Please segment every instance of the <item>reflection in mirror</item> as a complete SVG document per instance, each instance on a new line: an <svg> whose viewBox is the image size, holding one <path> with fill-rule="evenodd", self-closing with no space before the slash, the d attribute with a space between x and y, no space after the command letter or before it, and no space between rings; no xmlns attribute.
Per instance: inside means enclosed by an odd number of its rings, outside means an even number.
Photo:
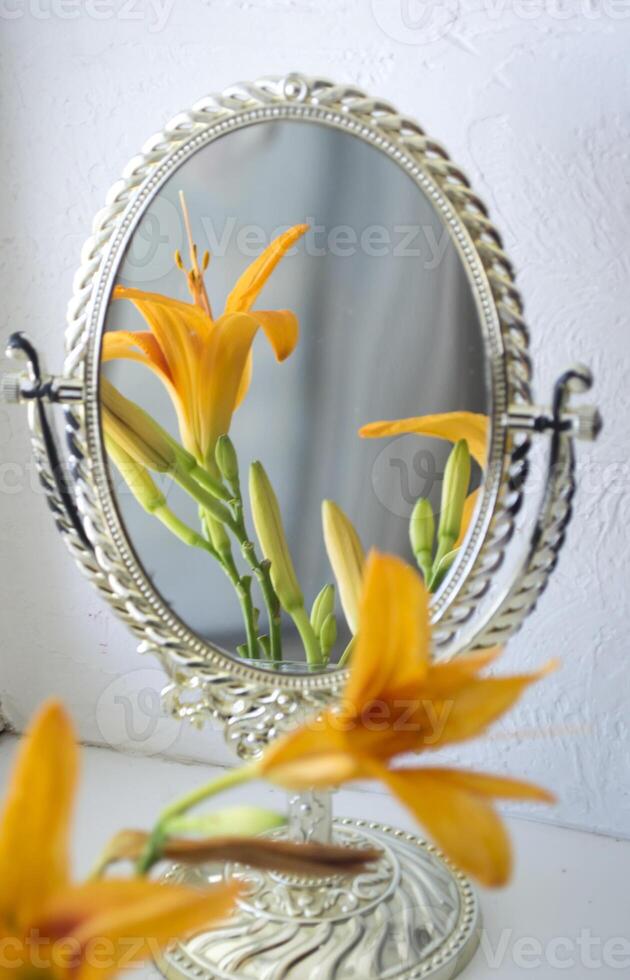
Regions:
<svg viewBox="0 0 630 980"><path fill-rule="evenodd" d="M103 427L118 509L137 557L166 603L193 632L234 655L273 669L322 671L349 662L357 619L357 598L364 555L372 546L416 560L430 591L437 592L455 569L461 546L472 525L486 457L488 403L484 341L473 292L454 242L428 198L401 167L379 150L349 134L314 122L274 121L234 131L198 151L166 183L144 213L120 265L105 325L101 389Z"/></svg>

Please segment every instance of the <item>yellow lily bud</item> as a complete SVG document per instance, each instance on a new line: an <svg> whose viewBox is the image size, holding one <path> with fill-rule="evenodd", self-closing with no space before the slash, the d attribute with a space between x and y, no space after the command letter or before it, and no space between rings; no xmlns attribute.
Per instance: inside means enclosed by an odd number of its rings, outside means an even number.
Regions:
<svg viewBox="0 0 630 980"><path fill-rule="evenodd" d="M239 476L239 469L236 451L232 441L228 435L222 435L218 440L215 449L215 458L220 471L225 480L233 484L237 483Z"/></svg>
<svg viewBox="0 0 630 980"><path fill-rule="evenodd" d="M145 467L141 465L116 443L107 431L105 437L106 447L109 457L112 459L124 480L135 497L144 509L151 513L166 505L166 499L164 495L159 489Z"/></svg>
<svg viewBox="0 0 630 980"><path fill-rule="evenodd" d="M170 472L175 468L177 461L177 453L171 439L163 428L135 403L125 398L107 378L101 376L101 399L104 429L120 447L140 465L159 472Z"/></svg>
<svg viewBox="0 0 630 980"><path fill-rule="evenodd" d="M229 499L230 494L223 486L197 464L193 456L182 447L149 415L137 405L123 396L106 378L101 377L101 406L105 434L139 465L148 469L168 473L217 520L233 529L234 523L229 511L218 499Z"/></svg>
<svg viewBox="0 0 630 980"><path fill-rule="evenodd" d="M196 531L187 525L168 507L166 497L159 489L146 469L138 463L106 432L105 439L107 452L140 505L168 528L172 533L189 546L208 549L207 543Z"/></svg>
<svg viewBox="0 0 630 980"><path fill-rule="evenodd" d="M359 537L353 525L341 509L333 501L327 500L322 503L323 530L327 553L338 584L341 604L348 624L353 634L357 633L359 618L359 610L365 554Z"/></svg>
<svg viewBox="0 0 630 980"><path fill-rule="evenodd" d="M329 615L334 614L335 600L335 588L333 584L328 584L322 588L314 602L311 611L311 624L317 636L319 636L325 621Z"/></svg>
<svg viewBox="0 0 630 980"><path fill-rule="evenodd" d="M270 572L273 585L282 607L290 613L304 606L304 601L290 553L277 498L263 465L259 462L255 462L250 466L249 489L253 520L264 556L270 563Z"/></svg>
<svg viewBox="0 0 630 980"><path fill-rule="evenodd" d="M412 550L426 582L431 573L433 548L435 533L435 522L432 508L429 500L425 498L419 498L415 505L411 516L409 530Z"/></svg>
<svg viewBox="0 0 630 980"><path fill-rule="evenodd" d="M434 564L435 569L444 556L452 550L460 534L461 524L471 476L471 457L467 441L463 439L456 444L449 457L445 469L441 503L441 510L438 531L438 550Z"/></svg>

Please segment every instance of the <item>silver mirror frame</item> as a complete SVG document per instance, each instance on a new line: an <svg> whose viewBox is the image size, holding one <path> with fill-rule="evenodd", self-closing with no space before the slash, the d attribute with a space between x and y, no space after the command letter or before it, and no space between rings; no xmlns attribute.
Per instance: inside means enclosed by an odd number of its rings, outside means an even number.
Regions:
<svg viewBox="0 0 630 980"><path fill-rule="evenodd" d="M441 214L462 259L476 300L486 348L487 379L491 408L491 435L483 498L463 556L433 606L435 656L450 657L472 646L502 642L520 625L544 587L563 537L573 493L573 437L597 428L594 416L564 416L569 391L589 385L582 368L563 377L554 414L532 406L528 334L512 266L484 205L442 147L388 103L368 96L355 87L295 74L232 86L220 95L209 96L175 118L134 157L108 195L106 207L96 215L92 235L85 244L69 310L63 376L44 377L36 352L22 334L13 339L10 352L28 357L29 375L4 380L5 398L28 403L36 462L55 518L76 561L140 641L140 650L157 655L171 681L164 695L171 713L200 724L211 715L225 723L227 736L241 757L250 757L304 713L316 711L340 695L348 673L343 670L311 676L275 673L238 662L200 639L172 614L143 572L123 527L114 501L100 431L98 390L100 349L105 313L119 262L143 212L167 179L198 149L240 127L281 119L308 120L349 132L388 155L405 170ZM522 499L531 431L554 431L549 489L529 555L516 581L499 586L497 602L483 603L502 561ZM70 485L64 482L54 461L44 401L65 403Z"/></svg>

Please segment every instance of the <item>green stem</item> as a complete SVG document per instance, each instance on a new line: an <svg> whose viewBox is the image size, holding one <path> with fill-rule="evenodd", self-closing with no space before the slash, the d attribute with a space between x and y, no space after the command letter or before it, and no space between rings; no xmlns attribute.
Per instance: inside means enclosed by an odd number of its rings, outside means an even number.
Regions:
<svg viewBox="0 0 630 980"><path fill-rule="evenodd" d="M217 795L222 792L256 778L258 771L257 762L249 765L226 771L218 777L185 795L166 807L162 812L136 865L137 874L145 875L159 859L161 848L168 835L168 825L170 820L180 816L206 800Z"/></svg>
<svg viewBox="0 0 630 980"><path fill-rule="evenodd" d="M269 561L259 560L254 543L249 538L243 517L243 503L239 481L233 481L232 486L234 497L232 504L234 518L237 526L236 537L239 542L244 559L252 570L259 584L267 612L269 625L270 652L272 661L277 664L282 662L281 607L271 579Z"/></svg>
<svg viewBox="0 0 630 980"><path fill-rule="evenodd" d="M243 502L239 479L235 478L229 483L232 491L230 522L221 521L228 526L238 541L244 558L257 579L268 615L271 658L275 664L282 662L281 607L270 577L269 563L258 559L254 543L249 539L243 515ZM200 474L206 472L199 465L190 475L198 480ZM220 484L220 480L208 473L208 478L214 484ZM215 512L210 508L210 514ZM223 492L221 496L225 499Z"/></svg>
<svg viewBox="0 0 630 980"><path fill-rule="evenodd" d="M270 653L272 661L277 664L282 662L281 607L271 579L269 563L265 560L261 561L257 557L254 544L248 538L245 532L240 540L242 554L255 575L260 587L267 612L269 627Z"/></svg>
<svg viewBox="0 0 630 980"><path fill-rule="evenodd" d="M217 558L219 557L209 542L178 518L176 514L165 505L159 505L148 510L154 516L176 536L186 544L191 547L197 547L207 551Z"/></svg>
<svg viewBox="0 0 630 980"><path fill-rule="evenodd" d="M297 628L303 643L306 654L307 661L310 666L322 666L323 662L321 647L304 606L302 606L290 612L290 614Z"/></svg>
<svg viewBox="0 0 630 980"><path fill-rule="evenodd" d="M235 522L229 509L214 496L203 489L195 479L186 470L178 469L171 474L178 484L206 511L216 520L225 525L235 534L237 530Z"/></svg>
<svg viewBox="0 0 630 980"><path fill-rule="evenodd" d="M260 659L260 649L257 632L256 619L257 612L254 606L251 594L251 579L246 576L241 576L235 562L227 536L224 532L220 537L224 539L220 547L211 547L212 551L235 588L242 611L246 632L248 656L254 660ZM213 522L217 525L213 515L201 508L201 518L208 532L208 536L213 540L212 527Z"/></svg>
<svg viewBox="0 0 630 980"><path fill-rule="evenodd" d="M195 466L189 470L190 476L204 488L208 490L213 496L217 497L226 502L231 499L231 493L220 481L216 480L204 470L202 466L195 462Z"/></svg>
<svg viewBox="0 0 630 980"><path fill-rule="evenodd" d="M173 817L180 816L210 798L220 793L250 781L257 777L259 766L256 761L247 765L225 770L219 776L186 794L167 806L162 812L159 822L163 824Z"/></svg>

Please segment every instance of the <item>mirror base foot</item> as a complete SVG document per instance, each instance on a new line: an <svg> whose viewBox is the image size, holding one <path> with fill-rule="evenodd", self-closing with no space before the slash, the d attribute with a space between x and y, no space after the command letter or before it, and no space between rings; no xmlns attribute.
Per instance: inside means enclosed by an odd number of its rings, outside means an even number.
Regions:
<svg viewBox="0 0 630 980"><path fill-rule="evenodd" d="M175 945L157 963L167 980L199 980L206 977L233 980L378 980L387 977L450 980L460 974L478 947L481 924L480 904L469 882L437 850L413 834L366 821L343 819L334 822L334 840L350 845L378 847L383 853L382 859L356 878L307 879L233 866L197 868L174 867L166 874L167 880L196 885L230 876L250 886L233 917L221 926Z"/></svg>

